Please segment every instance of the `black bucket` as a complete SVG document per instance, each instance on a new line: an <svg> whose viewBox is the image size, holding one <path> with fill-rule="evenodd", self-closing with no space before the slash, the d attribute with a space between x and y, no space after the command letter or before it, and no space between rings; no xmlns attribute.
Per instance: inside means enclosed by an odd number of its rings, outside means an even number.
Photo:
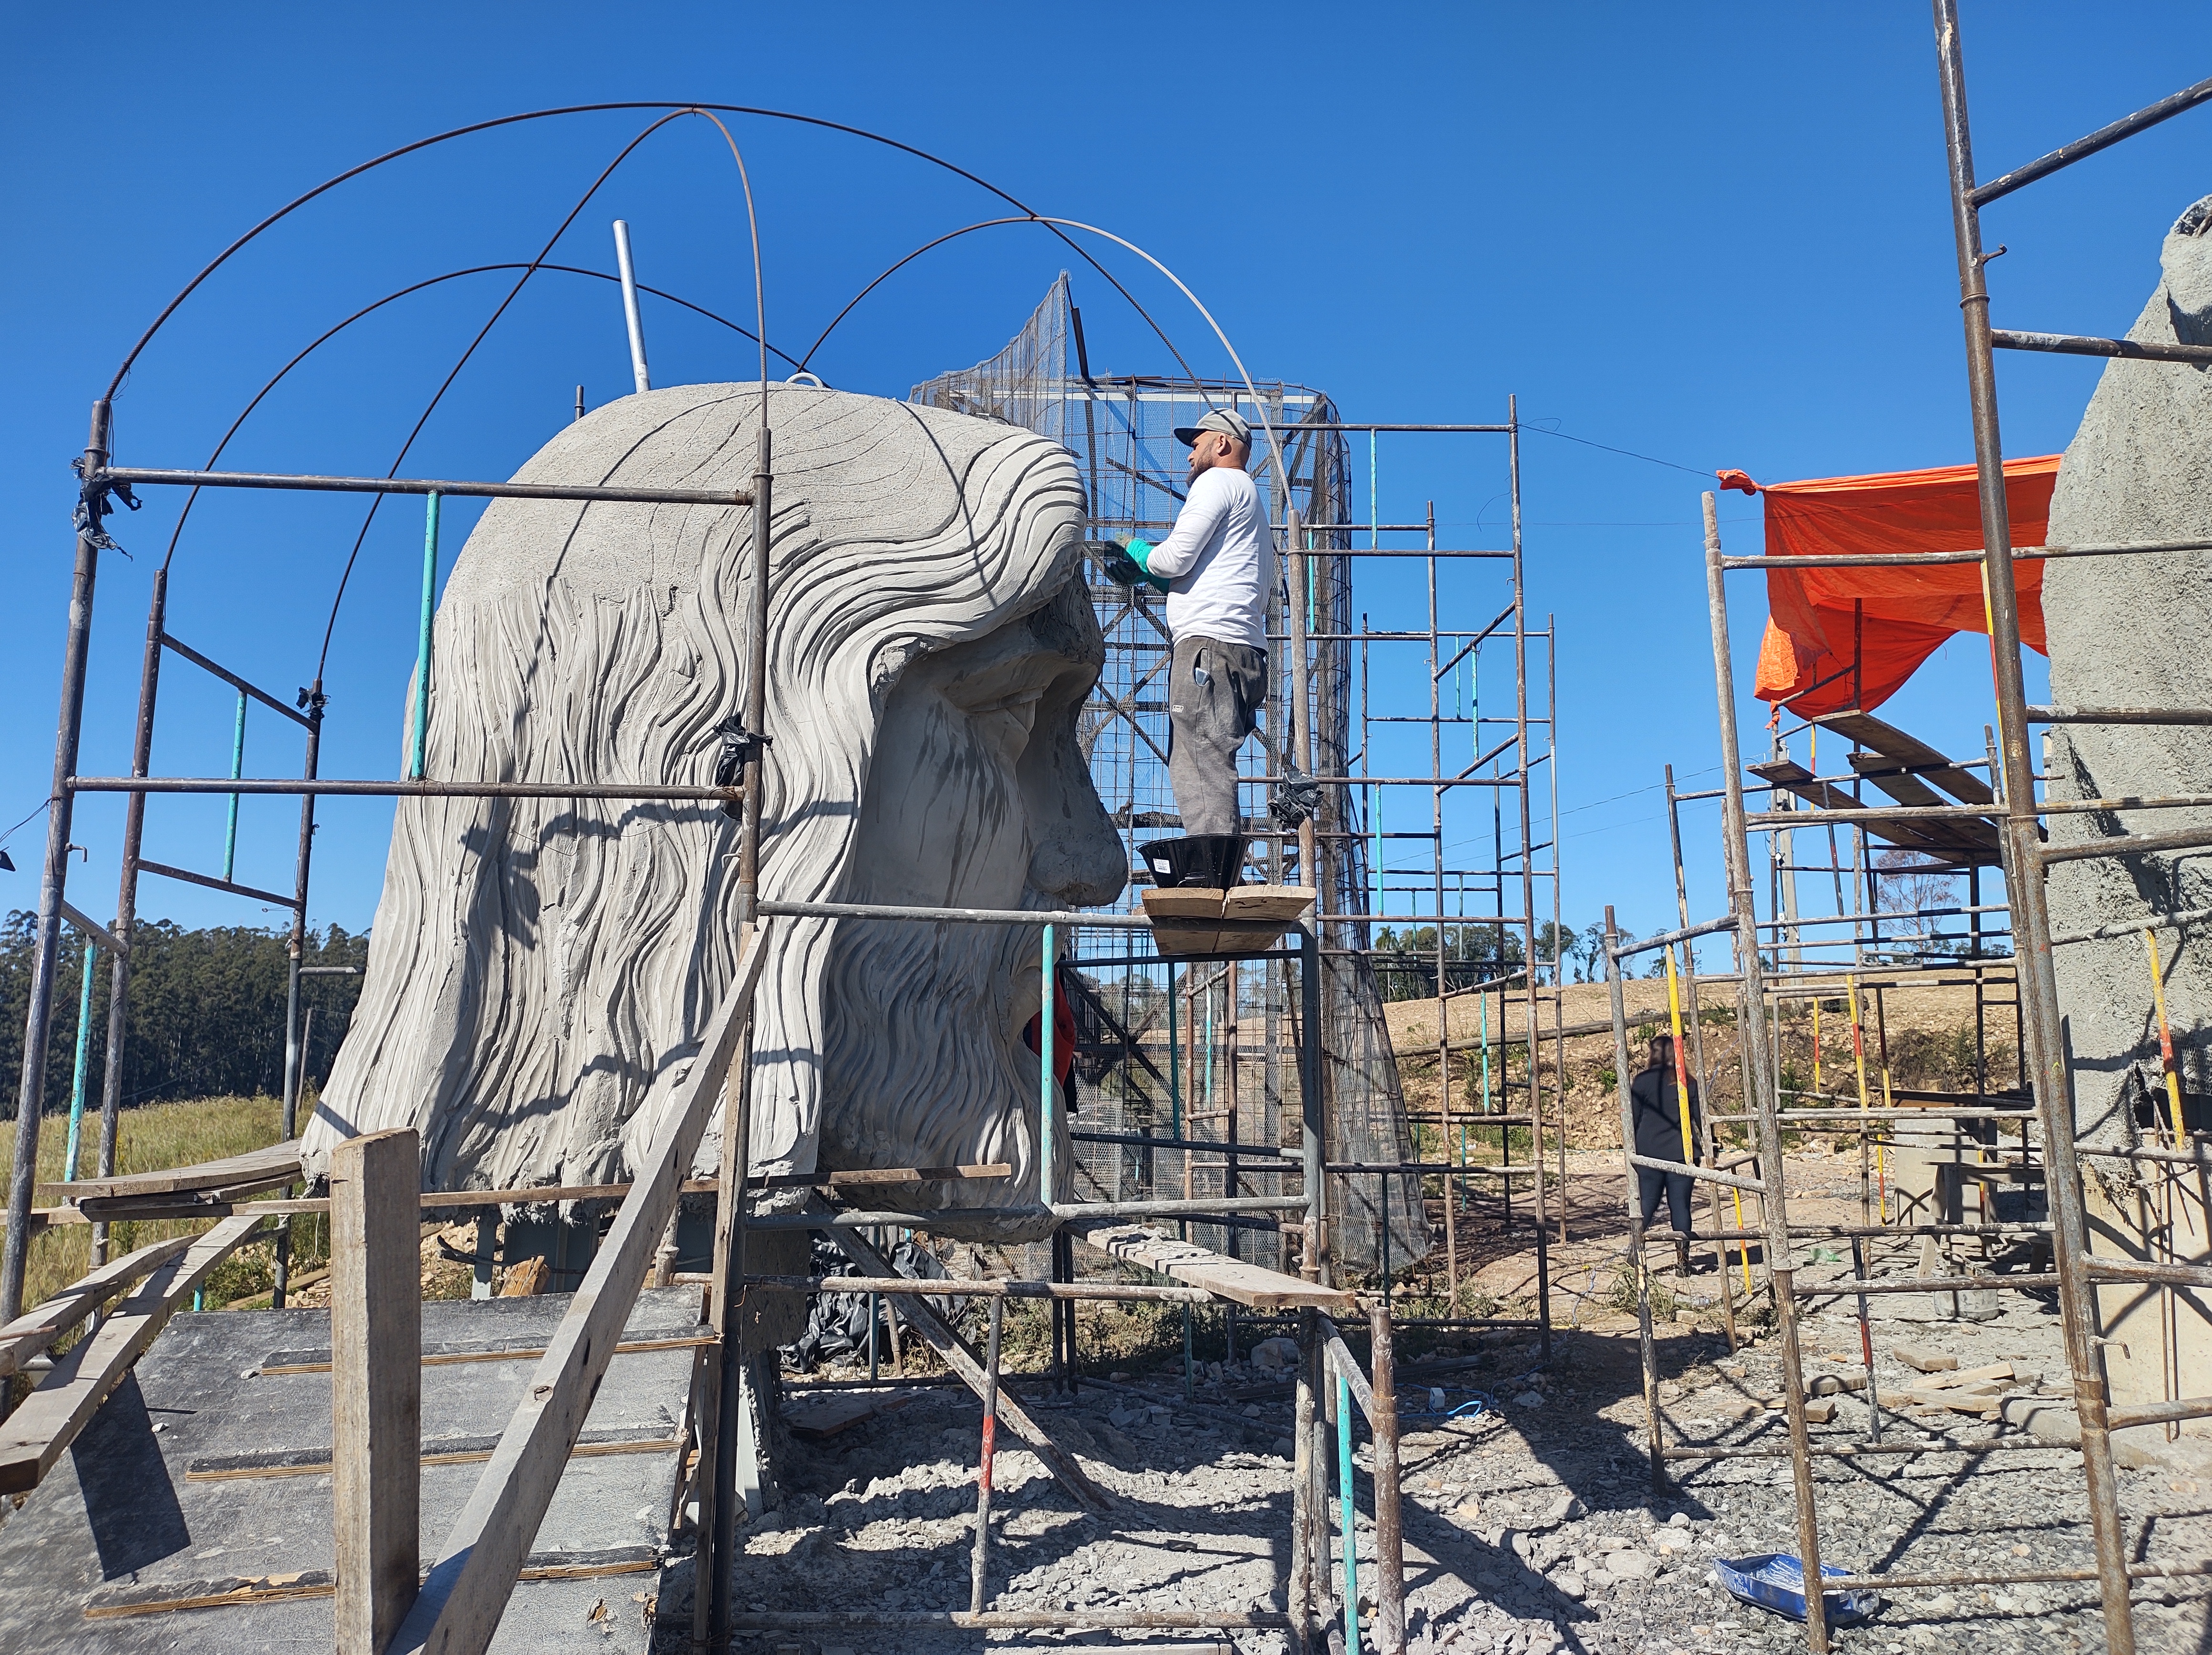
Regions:
<svg viewBox="0 0 2212 1655"><path fill-rule="evenodd" d="M1188 887L1198 888L1226 888L1238 883L1249 839L1242 834L1199 835L1152 841L1139 847L1156 887L1164 889Z"/></svg>

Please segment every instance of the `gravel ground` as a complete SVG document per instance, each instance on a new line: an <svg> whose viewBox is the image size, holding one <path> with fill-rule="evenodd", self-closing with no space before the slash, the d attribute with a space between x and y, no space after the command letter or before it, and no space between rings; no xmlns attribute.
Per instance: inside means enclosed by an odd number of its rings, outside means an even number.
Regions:
<svg viewBox="0 0 2212 1655"><path fill-rule="evenodd" d="M1420 1381L1484 1391L1495 1406L1474 1422L1420 1417L1421 1391L1407 1391L1403 1460L1410 1646L1418 1655L1802 1649L1802 1627L1727 1597L1711 1575L1711 1559L1796 1549L1790 1465L1784 1458L1676 1464L1674 1488L1652 1494L1633 1323L1597 1302L1559 1300L1552 1361L1542 1365L1526 1333L1491 1336L1470 1363ZM1000 1450L994 1531L994 1608L1203 1610L1282 1607L1287 1575L1290 1498L1287 1385L1242 1363L1206 1371L1194 1409L1184 1405L1179 1368L1064 1398L1029 1380L1015 1388L1125 1507L1109 1519L1084 1515L1027 1452ZM916 1391L899 1407L821 1442L791 1441L784 1469L785 1505L748 1531L736 1597L758 1608L956 1609L967 1606L979 1405L963 1391ZM2056 1446L1816 1461L1824 1561L1857 1568L1909 1572L2087 1567L2094 1562L2078 1454ZM1893 1591L1868 1625L1839 1630L1834 1646L1851 1655L2097 1652L2106 1648L2093 1582ZM1684 1317L1656 1329L1670 1442L1779 1445L1778 1342L1770 1336L1735 1353L1692 1307L1717 1293L1711 1272L1674 1282ZM1990 1322L1939 1320L1927 1295L1874 1297L1875 1385L1892 1397L1919 1374L1887 1354L1899 1343L1940 1346L1967 1367L2008 1361L2051 1395L2067 1389L2056 1311L2047 1299L2008 1293ZM2122 1496L2134 1558L2176 1563L2212 1557L2212 1439L2166 1446L2154 1431L2124 1455ZM815 1655L896 1648L906 1655L1186 1641L1190 1634L980 1634L860 1631L754 1639L748 1648ZM2143 1655L2191 1655L2212 1648L2212 1582L2139 1585L2135 1621ZM1808 1373L1863 1373L1851 1300L1804 1322ZM1815 1440L1862 1440L1869 1414L1861 1391L1843 1395ZM1830 1163L1804 1168L1808 1191L1856 1204L1856 1171ZM1950 1414L1948 1440L2039 1440L2017 1428ZM1365 1444L1358 1449L1359 1554L1371 1558ZM1924 1440L1921 1419L1886 1416L1885 1440ZM1245 1655L1276 1655L1279 1633L1233 1634ZM1875 1273L1912 1270L1908 1244L1890 1244ZM1553 1249L1554 1280L1579 1267L1577 1251ZM1592 1224L1583 1244L1601 1260L1607 1238ZM1841 1273L1833 1262L1808 1267L1808 1281Z"/></svg>

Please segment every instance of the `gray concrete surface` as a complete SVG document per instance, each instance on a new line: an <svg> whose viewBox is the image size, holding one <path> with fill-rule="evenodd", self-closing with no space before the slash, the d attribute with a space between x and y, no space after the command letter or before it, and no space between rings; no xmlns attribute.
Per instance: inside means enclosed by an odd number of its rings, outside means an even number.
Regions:
<svg viewBox="0 0 2212 1655"><path fill-rule="evenodd" d="M204 1474L253 1458L330 1446L331 1393L329 1373L268 1374L262 1368L327 1359L329 1316L316 1309L178 1316L49 1477L0 1527L0 1650L222 1652L329 1646L332 1616L328 1596L122 1617L100 1614L131 1603L188 1596L256 1578L330 1571L333 1566L331 1489L328 1473L206 1481ZM533 1546L533 1555L637 1563L644 1572L520 1585L495 1649L515 1655L589 1645L642 1652L649 1640L647 1610L633 1594L653 1596L676 1463L673 1451L573 1458ZM524 1360L428 1365L423 1369L423 1437L430 1449L495 1440L527 1386L534 1363ZM689 1380L690 1349L617 1355L588 1419L586 1440L632 1441L672 1435ZM569 1303L565 1294L536 1298L424 1304L425 1349L539 1347ZM475 1463L425 1466L422 1488L422 1555L429 1560L483 1467ZM700 1299L696 1288L647 1293L631 1317L626 1337L665 1337L690 1331Z"/></svg>

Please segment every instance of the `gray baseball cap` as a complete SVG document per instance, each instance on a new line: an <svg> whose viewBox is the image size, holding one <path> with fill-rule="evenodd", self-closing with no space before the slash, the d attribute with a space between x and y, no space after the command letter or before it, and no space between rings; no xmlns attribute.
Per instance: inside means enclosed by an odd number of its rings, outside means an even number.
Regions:
<svg viewBox="0 0 2212 1655"><path fill-rule="evenodd" d="M1231 410L1217 409L1210 411L1194 426L1175 427L1172 433L1176 440L1186 446L1193 446L1201 432L1218 432L1228 435L1238 443L1249 448L1251 445L1251 428L1249 423L1240 415Z"/></svg>

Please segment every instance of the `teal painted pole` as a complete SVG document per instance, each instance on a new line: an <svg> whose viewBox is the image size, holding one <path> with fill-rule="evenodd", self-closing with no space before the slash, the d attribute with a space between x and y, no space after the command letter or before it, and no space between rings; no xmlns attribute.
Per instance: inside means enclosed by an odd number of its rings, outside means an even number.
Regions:
<svg viewBox="0 0 2212 1655"><path fill-rule="evenodd" d="M1167 996L1167 1031L1170 1064L1168 1071L1170 1108L1170 1137L1178 1139L1183 1138L1180 1092L1181 1064L1177 1023L1178 1020L1175 967L1170 963L1168 967Z"/></svg>
<svg viewBox="0 0 2212 1655"><path fill-rule="evenodd" d="M1193 1309L1187 1301L1182 1307L1182 1329L1183 1363L1186 1403L1194 1402L1194 1368Z"/></svg>
<svg viewBox="0 0 2212 1655"><path fill-rule="evenodd" d="M73 1181L77 1161L86 1089L94 978L98 949L88 938L84 948L70 1116L63 1171L63 1181Z"/></svg>
<svg viewBox="0 0 2212 1655"><path fill-rule="evenodd" d="M234 735L234 749L231 777L234 780L242 777L247 706L247 696L241 691L237 697ZM222 873L224 880L233 879L240 797L233 793L228 801Z"/></svg>
<svg viewBox="0 0 2212 1655"><path fill-rule="evenodd" d="M1353 1452L1352 1420L1352 1403L1346 1378L1340 1373L1336 1378L1339 1470L1346 1649L1353 1655L1361 1648L1358 1633Z"/></svg>
<svg viewBox="0 0 2212 1655"><path fill-rule="evenodd" d="M1049 1206L1056 1198L1055 1162L1057 1112L1054 1041L1056 955L1056 925L1048 923L1043 928L1039 1040L1041 1101L1041 1137L1039 1160L1039 1202Z"/></svg>
<svg viewBox="0 0 2212 1655"><path fill-rule="evenodd" d="M427 729L429 705L432 638L438 551L440 495L434 492L427 494L422 573L414 700L410 724L407 779L424 779L426 771Z"/></svg>
<svg viewBox="0 0 2212 1655"><path fill-rule="evenodd" d="M1490 1112L1492 1092L1491 1042L1487 1015L1487 987L1479 995L1480 1033L1481 1049L1482 1100L1483 1112Z"/></svg>
<svg viewBox="0 0 2212 1655"><path fill-rule="evenodd" d="M1212 1119L1215 1087L1214 1077L1215 1020L1211 1003L1212 997L1209 992L1204 1034L1206 1056L1203 1074L1202 1096L1209 1120Z"/></svg>

